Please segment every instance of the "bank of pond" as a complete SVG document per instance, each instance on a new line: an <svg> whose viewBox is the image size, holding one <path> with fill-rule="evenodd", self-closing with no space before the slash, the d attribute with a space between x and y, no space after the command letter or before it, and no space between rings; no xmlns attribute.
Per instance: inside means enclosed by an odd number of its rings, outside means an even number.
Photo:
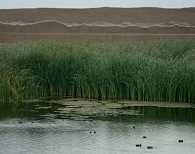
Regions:
<svg viewBox="0 0 195 154"><path fill-rule="evenodd" d="M8 44L0 45L0 102L17 102L24 100L46 97L56 97L60 98L67 96L76 98L99 99L103 100L108 99L117 100L122 99L142 101L155 101L182 102L195 103L195 41L191 40L175 41L161 41L133 43L80 43L48 42L30 43Z"/></svg>

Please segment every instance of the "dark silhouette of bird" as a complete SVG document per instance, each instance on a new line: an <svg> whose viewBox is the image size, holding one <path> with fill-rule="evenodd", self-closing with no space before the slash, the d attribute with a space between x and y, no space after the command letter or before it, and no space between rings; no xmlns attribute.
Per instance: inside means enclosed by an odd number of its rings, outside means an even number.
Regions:
<svg viewBox="0 0 195 154"><path fill-rule="evenodd" d="M178 140L179 143L183 143L183 140Z"/></svg>
<svg viewBox="0 0 195 154"><path fill-rule="evenodd" d="M135 129L135 126L132 127Z"/></svg>
<svg viewBox="0 0 195 154"><path fill-rule="evenodd" d="M19 121L19 124L23 124L23 122L21 121Z"/></svg>
<svg viewBox="0 0 195 154"><path fill-rule="evenodd" d="M147 146L147 149L153 149L153 147L151 146Z"/></svg>
<svg viewBox="0 0 195 154"><path fill-rule="evenodd" d="M136 144L136 147L141 147L143 145L139 144Z"/></svg>
<svg viewBox="0 0 195 154"><path fill-rule="evenodd" d="M145 136L143 136L143 138L148 138Z"/></svg>

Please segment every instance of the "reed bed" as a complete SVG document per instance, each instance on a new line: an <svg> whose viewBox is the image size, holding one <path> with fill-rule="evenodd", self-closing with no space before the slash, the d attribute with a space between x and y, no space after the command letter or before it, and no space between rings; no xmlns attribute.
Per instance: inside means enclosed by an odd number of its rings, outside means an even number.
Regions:
<svg viewBox="0 0 195 154"><path fill-rule="evenodd" d="M195 103L195 41L184 40L182 41L161 41L142 43L74 43L52 42L44 42L24 44L0 45L0 72L0 101L17 101L25 99L56 96L59 98L66 96L84 98L107 99L124 99L144 101L158 101L185 102Z"/></svg>

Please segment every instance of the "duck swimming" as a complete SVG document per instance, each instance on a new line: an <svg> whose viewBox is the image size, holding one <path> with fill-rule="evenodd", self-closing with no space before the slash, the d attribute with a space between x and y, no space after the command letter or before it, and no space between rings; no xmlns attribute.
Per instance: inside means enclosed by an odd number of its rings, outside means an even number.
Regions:
<svg viewBox="0 0 195 154"><path fill-rule="evenodd" d="M136 144L136 147L141 147L143 145L139 144Z"/></svg>
<svg viewBox="0 0 195 154"><path fill-rule="evenodd" d="M152 146L148 146L147 149L153 149L153 147Z"/></svg>

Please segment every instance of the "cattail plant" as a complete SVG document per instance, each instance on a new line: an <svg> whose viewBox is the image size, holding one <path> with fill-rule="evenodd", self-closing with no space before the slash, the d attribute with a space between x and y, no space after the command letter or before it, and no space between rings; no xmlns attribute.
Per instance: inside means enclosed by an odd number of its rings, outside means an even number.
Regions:
<svg viewBox="0 0 195 154"><path fill-rule="evenodd" d="M44 42L24 44L0 45L0 52L0 101L20 101L18 100L46 97L55 97L60 98L66 96L84 98L107 99L123 99L145 101L158 101L185 102L195 103L195 41L184 40L182 41L168 41L163 41L132 43L74 43L52 42Z"/></svg>

